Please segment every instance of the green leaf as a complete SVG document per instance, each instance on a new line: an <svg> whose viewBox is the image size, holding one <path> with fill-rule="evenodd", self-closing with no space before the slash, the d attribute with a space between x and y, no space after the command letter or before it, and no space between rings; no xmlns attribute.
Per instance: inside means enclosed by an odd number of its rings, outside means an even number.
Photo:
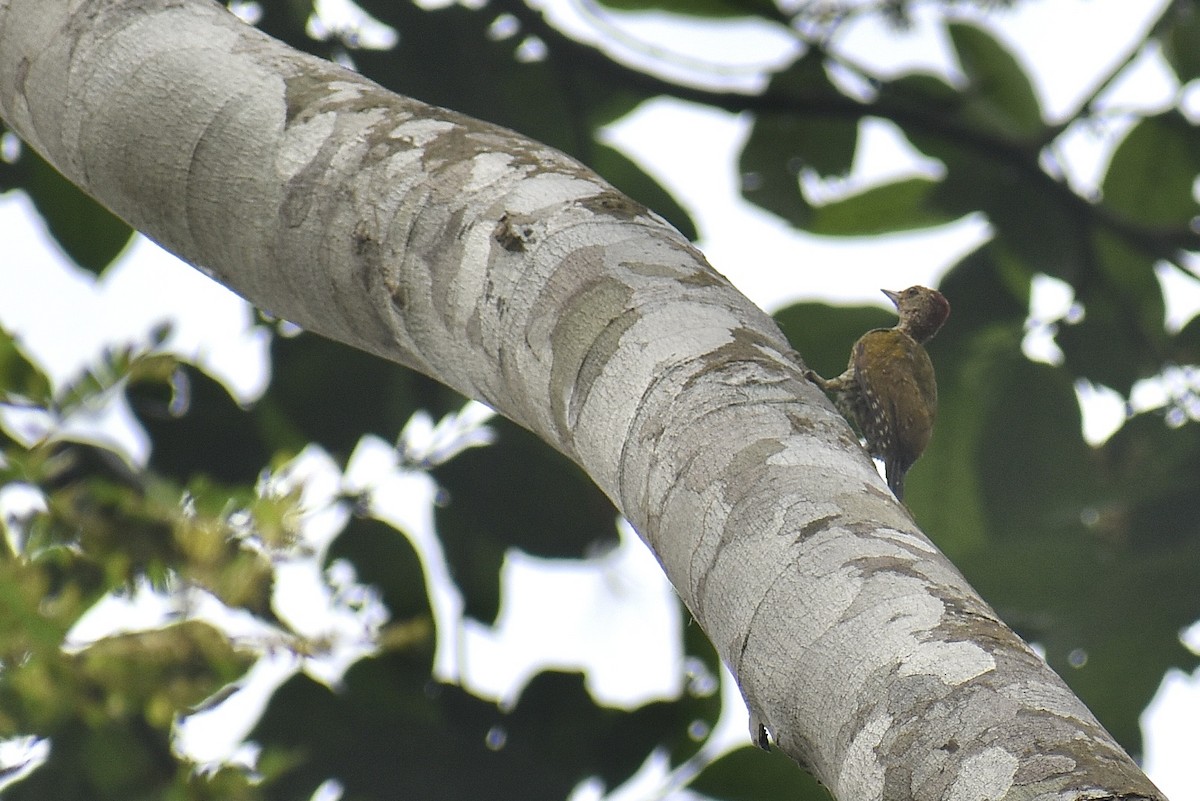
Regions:
<svg viewBox="0 0 1200 801"><path fill-rule="evenodd" d="M151 467L159 473L171 477L182 484L201 474L226 484L252 484L271 460L272 450L263 440L253 415L233 401L225 387L196 368L184 364L180 369L185 402L173 399L171 389L156 383L131 384L126 393L131 407L152 440Z"/></svg>
<svg viewBox="0 0 1200 801"><path fill-rule="evenodd" d="M55 239L70 258L82 268L99 275L125 247L133 233L129 226L64 178L31 148L24 148L16 166L21 176L20 185L29 195Z"/></svg>
<svg viewBox="0 0 1200 801"><path fill-rule="evenodd" d="M1200 169L1200 131L1178 112L1174 111L1144 119L1133 128L1114 153L1102 187L1104 207L1131 221L1157 227L1176 225L1185 229L1200 212L1200 208L1193 195L1193 187Z"/></svg>
<svg viewBox="0 0 1200 801"><path fill-rule="evenodd" d="M784 140L782 145L793 152L788 158L824 176L839 176L850 172L857 146L858 120L856 114L844 117L824 116L814 113L810 107L823 101L847 102L845 98L829 78L823 54L813 47L786 68L773 75L766 94L779 102L782 108L790 108L794 111L759 115L771 122L764 135L773 131Z"/></svg>
<svg viewBox="0 0 1200 801"><path fill-rule="evenodd" d="M742 150L739 160L739 172L741 176L741 194L749 201L797 227L806 227L811 216L811 207L799 188L799 173L803 163L796 153L794 143L799 135L798 128L803 124L799 120L761 115L755 119L750 136Z"/></svg>
<svg viewBox="0 0 1200 801"><path fill-rule="evenodd" d="M23 780L4 789L4 799L88 798L103 801L136 798L171 798L175 781L185 781L190 768L172 753L170 732L178 716L244 674L256 657L233 649L226 635L200 621L188 621L157 629L103 638L74 655L27 659L7 666L0 681L6 715L34 712L34 720L26 720L21 729L47 736L53 743L48 760ZM52 704L38 697L44 692L53 698ZM54 714L44 714L53 703Z"/></svg>
<svg viewBox="0 0 1200 801"><path fill-rule="evenodd" d="M1170 341L1169 359L1178 364L1195 364L1200 363L1200 313L1190 319L1183 327Z"/></svg>
<svg viewBox="0 0 1200 801"><path fill-rule="evenodd" d="M761 112L756 115L750 135L740 155L739 169L743 179L742 194L748 200L798 226L806 227L810 216L810 208L799 187L799 174L807 168L823 176L839 176L848 173L852 166L858 138L858 121L854 116L839 117L815 115L811 106L827 99L846 100L827 77L822 56L815 49L810 51L773 76L767 94L777 99L780 108L795 111Z"/></svg>
<svg viewBox="0 0 1200 801"><path fill-rule="evenodd" d="M776 801L781 798L796 801L830 801L832 794L812 776L777 749L767 753L750 745L728 753L706 767L689 784L689 789L704 796L722 801Z"/></svg>
<svg viewBox="0 0 1200 801"><path fill-rule="evenodd" d="M420 560L409 539L402 533L391 526L377 520L354 517L331 546L325 563L344 558L353 565L359 581L377 587L394 620L430 616L429 599Z"/></svg>
<svg viewBox="0 0 1200 801"><path fill-rule="evenodd" d="M1044 131L1044 123L1039 104L1031 83L1018 61L992 34L982 28L964 23L949 23L948 30L960 63L968 82L964 112L969 119L987 129L994 128L1012 139L1037 140Z"/></svg>
<svg viewBox="0 0 1200 801"><path fill-rule="evenodd" d="M821 175L843 175L849 171L857 143L857 122L853 120L816 118L804 113L788 114L760 113L756 117L749 137L740 155L739 168L742 177L742 194L749 201L799 227L808 228L812 212L800 189L799 176L804 169L811 169Z"/></svg>
<svg viewBox="0 0 1200 801"><path fill-rule="evenodd" d="M1190 425L1178 429L1170 428L1158 414L1144 413L1129 419L1102 447L1102 455L1115 500L1119 500L1123 508L1107 510L1097 525L1125 527L1123 531L1111 532L1115 539L1134 543L1147 551L1200 545L1200 493L1195 492L1195 479L1200 473L1200 426ZM1194 598L1191 605L1200 605L1200 598Z"/></svg>
<svg viewBox="0 0 1200 801"><path fill-rule="evenodd" d="M175 355L163 352L149 351L133 346L106 347L97 359L84 370L56 392L55 407L58 412L65 415L95 401L99 397L125 384L138 384L161 388L173 399L167 402L169 406L174 400L176 387L175 380L179 373L181 363Z"/></svg>
<svg viewBox="0 0 1200 801"><path fill-rule="evenodd" d="M488 424L497 431L497 440L491 447L470 449L432 470L433 477L447 490L447 501L437 509L437 526L454 579L465 596L467 613L481 620L493 621L499 606L499 571L505 552L514 546L531 554L553 558L581 558L617 541L615 508L578 467L530 433L501 417Z"/></svg>
<svg viewBox="0 0 1200 801"><path fill-rule="evenodd" d="M948 83L942 76L924 72L914 72L904 74L890 81L881 82L879 89L881 101L896 103L902 103L916 107L927 107L941 110L957 108L964 103L963 93Z"/></svg>
<svg viewBox="0 0 1200 801"><path fill-rule="evenodd" d="M51 402L52 390L49 379L41 369L25 353L18 342L2 327L0 327L0 402L27 401L46 408Z"/></svg>
<svg viewBox="0 0 1200 801"><path fill-rule="evenodd" d="M622 153L603 144L596 144L593 149L589 165L622 192L663 216L687 238L694 241L699 237L694 223L687 212L666 189L637 164Z"/></svg>
<svg viewBox="0 0 1200 801"><path fill-rule="evenodd" d="M120 697L125 708L143 708L152 724L164 730L171 730L175 714L203 701L223 686L241 677L257 659L250 651L237 651L225 633L202 621L190 620L160 628L113 635L99 640L82 651L78 657L83 675L87 681L104 688L106 692Z"/></svg>
<svg viewBox="0 0 1200 801"><path fill-rule="evenodd" d="M921 151L941 160L946 168L946 177L933 189L926 203L953 218L980 211L984 212L996 228L997 238L1009 254L1023 261L1027 275L1041 272L1075 282L1090 269L1090 255L1086 249L1090 220L1077 212L1073 204L1065 201L1067 191L1035 167L1036 155L1019 149L1001 151L948 134L925 131L918 133L909 131L909 138Z"/></svg>
<svg viewBox="0 0 1200 801"><path fill-rule="evenodd" d="M426 409L436 417L461 408L464 398L427 377L370 354L307 332L296 337L276 336L271 343L272 383L270 391L254 407L258 435L270 448L298 451L314 440L337 457L350 455L363 433L372 433L391 441L418 409Z"/></svg>
<svg viewBox="0 0 1200 801"><path fill-rule="evenodd" d="M1074 373L1127 394L1136 380L1155 374L1160 370L1168 348L1168 339L1164 326L1165 303L1160 285L1153 270L1154 257L1129 247L1123 240L1104 232L1097 232L1093 238L1098 265L1086 282L1081 282L1077 297L1084 307L1084 320L1072 325L1061 325L1056 338L1066 357L1067 364Z"/></svg>
<svg viewBox="0 0 1200 801"><path fill-rule="evenodd" d="M1174 13L1176 21L1168 30L1166 36L1161 37L1163 54L1175 72L1182 85L1200 76L1200 12L1194 3L1181 3L1170 13Z"/></svg>
<svg viewBox="0 0 1200 801"><path fill-rule="evenodd" d="M869 188L855 195L816 207L807 229L815 234L846 236L869 236L929 227L951 222L955 217L938 208L931 201L934 191L941 183L927 178L914 177Z"/></svg>
<svg viewBox="0 0 1200 801"><path fill-rule="evenodd" d="M49 599L56 564L47 559L36 565L25 559L6 559L0 563L0 632L3 636L0 653L5 663L14 664L38 654L54 653L61 647L64 637L87 607L71 602L74 598ZM0 719L0 736L8 737L18 733L19 729L8 716ZM67 569L75 566L76 560L67 556L60 560ZM4 682L10 677L0 677L0 700L4 700ZM69 574L68 582L73 585L77 576ZM88 582L93 591L97 589L95 580ZM71 586L71 596L78 592L75 586Z"/></svg>
<svg viewBox="0 0 1200 801"><path fill-rule="evenodd" d="M1165 346L1165 302L1161 285L1154 271L1155 259L1149 254L1130 245L1123 239L1106 231L1097 231L1095 243L1099 264L1114 296L1126 310L1142 344L1142 350L1139 361L1148 368L1156 370L1162 362L1162 353ZM1079 297L1086 303L1090 296L1086 290Z"/></svg>
<svg viewBox="0 0 1200 801"><path fill-rule="evenodd" d="M989 531L996 537L1058 536L1079 530L1082 510L1094 500L1099 491L1090 449L1082 439L1080 414L1072 378L1065 370L1029 361L1018 351L1010 351L1006 361L993 360L987 367L986 384L975 386L988 400L978 442L977 469L986 505Z"/></svg>
<svg viewBox="0 0 1200 801"><path fill-rule="evenodd" d="M518 798L533 801L562 801L585 777L598 776L611 786L630 777L659 743L683 736L694 721L714 722L720 705L716 697L653 703L631 712L599 707L592 700L580 675L544 672L527 684L514 709L504 710L457 687L431 681L428 662L420 663L395 652L358 661L349 671L336 692L299 673L278 690L250 737L272 755L292 755L294 767L275 776L267 788L267 798L285 800L309 797L318 784L335 775L352 799L412 798L427 801L455 801L472 798ZM693 741L689 753L694 754L700 743Z"/></svg>

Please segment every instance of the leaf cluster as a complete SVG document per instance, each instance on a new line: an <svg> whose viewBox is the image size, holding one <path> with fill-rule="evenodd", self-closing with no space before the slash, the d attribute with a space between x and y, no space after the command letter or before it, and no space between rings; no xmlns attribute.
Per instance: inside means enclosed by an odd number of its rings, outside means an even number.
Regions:
<svg viewBox="0 0 1200 801"><path fill-rule="evenodd" d="M0 408L6 415L0 434L0 489L7 512L0 549L0 737L32 736L53 743L43 765L22 782L5 789L6 798L96 798L165 797L172 787L198 798L249 798L246 780L222 770L201 786L171 749L170 732L176 717L244 674L254 658L207 622L178 618L154 630L117 633L77 647L70 637L85 614L104 597L129 597L139 585L166 592L184 586L201 587L228 606L267 616L274 573L267 552L290 541L287 521L294 497L256 498L239 489L197 480L185 488L136 467L107 446L53 435L65 421L136 384L165 382L177 366L168 354L129 350L109 353L97 369L58 391L7 332L0 331ZM21 773L26 765L7 765L8 773ZM37 421L36 427L16 424L22 419ZM235 524L235 508L244 520Z"/></svg>
<svg viewBox="0 0 1200 801"><path fill-rule="evenodd" d="M299 486L273 492L298 448L321 447L343 469L363 434L395 431L419 409L447 409L462 402L442 386L309 334L274 338L272 390L250 408L240 407L217 381L160 348L166 331L150 347L112 352L86 375L58 390L11 336L0 337L0 410L38 416L42 426L27 432L15 416L1 430L0 488L37 499L6 522L0 601L0 737L33 737L51 745L43 763L12 765L5 798L306 798L332 777L351 798L391 798L400 787L421 798L455 798L486 792L560 799L589 775L615 785L630 776L656 747L681 761L695 755L721 708L714 686L626 711L596 705L578 673L548 672L534 678L511 709L434 677L434 618L425 579L431 567L403 533L374 516L372 498L344 494L332 503L351 513L327 551L306 555L302 521L320 511L305 504ZM467 614L487 623L498 613L500 567L508 547L545 557L582 558L615 544L615 511L579 470L508 422L495 424L502 446L409 464L434 476L440 485L439 528L443 553ZM276 565L308 556L316 556L332 594L331 566L348 565L385 607L389 622L370 632L369 655L352 666L335 688L299 672L275 691L248 738L261 750L254 768L196 765L173 749L173 731L181 719L219 704L243 685L255 660L284 649L300 661L325 655L337 644L302 634L276 606ZM137 465L106 444L73 440L62 434L71 415L115 399L128 403L155 444L147 465ZM87 612L106 597L137 598L146 587L175 600L177 612L162 626L77 644L70 636ZM249 638L188 614L199 595L216 598L231 613L256 622L261 635ZM708 641L693 627L687 650L714 676L719 668ZM329 398L329 386L345 387L341 398ZM544 503L547 497L568 498L566 505Z"/></svg>

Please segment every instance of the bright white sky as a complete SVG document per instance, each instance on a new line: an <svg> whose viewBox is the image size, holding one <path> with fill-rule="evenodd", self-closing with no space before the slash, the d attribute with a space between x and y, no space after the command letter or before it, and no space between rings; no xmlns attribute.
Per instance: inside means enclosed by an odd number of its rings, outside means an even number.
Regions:
<svg viewBox="0 0 1200 801"><path fill-rule="evenodd" d="M436 669L499 699L511 699L539 664L587 669L590 690L612 703L636 704L707 677L680 674L675 600L652 556L626 531L619 550L591 564L552 563L515 554L504 567L504 605L496 629L461 620L461 601L448 586L429 510L434 488L422 477L397 469L391 444L365 439L342 479L328 456L312 449L297 463L293 480L308 480L307 494L317 507L331 498L339 479L355 487L376 486L392 503L377 512L402 524L425 554L430 579L443 587L434 594L434 612L446 641L440 644ZM989 235L985 220L971 217L940 229L855 242L831 241L800 235L737 197L736 152L748 132L745 118L663 99L649 103L608 131L607 139L642 164L687 204L702 233L701 247L716 267L758 304L772 310L799 299L878 304L880 288L936 283L947 268ZM26 347L60 383L96 358L105 341L143 341L154 323L171 318L177 327L168 345L216 374L242 399L261 393L267 375L266 342L244 303L142 239L98 283L65 262L22 195L0 196L0 287L0 323L20 333ZM1121 0L1044 0L998 18L1000 31L1038 80L1038 92L1051 117L1062 114L1091 89L1090 82L1146 25L1162 3ZM636 44L648 41L686 58L689 75L719 54L727 68L708 75L728 85L754 86L764 66L784 62L794 45L787 37L749 25L731 34L727 23L692 23L681 37L678 21L632 17L613 21L626 35L623 53L641 61L661 55ZM1200 741L1200 676L1169 673L1145 718L1148 772L1174 801L1200 801L1200 772L1194 746ZM922 19L908 35L861 24L842 43L860 61L890 71L915 63L952 74L955 67L944 39ZM342 576L343 593L295 616L320 629L338 631L346 645L337 658L304 666L316 675L334 679L382 621L353 614L351 601L361 602L351 576ZM867 142L848 185L857 186L929 167L885 123L872 123L863 132ZM1130 108L1162 108L1177 90L1169 72L1152 53L1114 88L1112 100ZM1077 186L1093 186L1122 130L1073 131L1063 157ZM181 730L186 747L202 759L218 759L232 748L228 734L242 725L219 709ZM80 642L99 635L118 618L127 626L153 625L166 610L146 596L135 604L106 606L73 633ZM135 459L144 460L149 446L119 403L73 425L103 431ZM470 409L464 418L438 427L418 418L406 433L412 447L431 447L482 422ZM1168 318L1178 326L1200 307L1200 289L1167 272ZM595 29L573 0L543 0L558 19L574 29ZM281 585L295 587L291 597L312 596L313 565L286 565ZM267 658L254 673L263 686L272 686L297 668L292 659ZM321 547L337 530L337 512L327 512L311 524L313 543ZM1101 440L1115 425L1098 401L1090 436ZM1048 283L1040 301L1060 309L1071 301ZM48 421L7 418L8 424L36 434ZM744 718L730 720L722 738L745 739ZM235 706L252 711L260 700L241 692ZM650 768L636 792L644 792L661 772ZM580 787L578 799L599 797L599 787ZM0 492L0 508L21 502ZM1193 630L1192 647L1200 650L1200 630Z"/></svg>

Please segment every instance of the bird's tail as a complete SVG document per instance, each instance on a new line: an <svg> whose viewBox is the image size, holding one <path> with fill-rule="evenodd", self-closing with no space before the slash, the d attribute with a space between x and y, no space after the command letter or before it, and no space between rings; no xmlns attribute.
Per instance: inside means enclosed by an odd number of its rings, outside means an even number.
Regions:
<svg viewBox="0 0 1200 801"><path fill-rule="evenodd" d="M897 499L903 502L905 470L897 461L885 461L885 472L888 486L894 494Z"/></svg>

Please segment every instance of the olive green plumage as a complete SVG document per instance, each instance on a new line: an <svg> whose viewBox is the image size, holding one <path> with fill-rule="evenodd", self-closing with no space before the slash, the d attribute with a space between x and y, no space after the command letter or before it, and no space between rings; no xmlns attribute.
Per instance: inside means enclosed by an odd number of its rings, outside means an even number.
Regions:
<svg viewBox="0 0 1200 801"><path fill-rule="evenodd" d="M920 286L914 286L899 292L882 290L897 307L900 322L893 328L868 331L854 344L846 371L829 381L808 370L807 377L827 392L833 392L839 411L861 432L870 455L883 461L888 484L898 499L903 497L904 476L927 446L937 414L937 390L934 369L923 344L934 336L949 316L949 303L940 292Z"/></svg>

